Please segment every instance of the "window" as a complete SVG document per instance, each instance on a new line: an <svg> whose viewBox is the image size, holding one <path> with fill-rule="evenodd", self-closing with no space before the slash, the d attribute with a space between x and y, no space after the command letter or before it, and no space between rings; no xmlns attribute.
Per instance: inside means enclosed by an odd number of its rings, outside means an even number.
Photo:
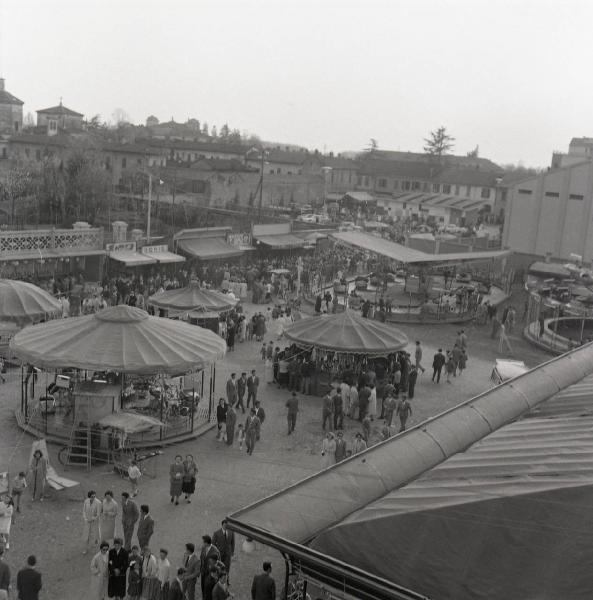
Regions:
<svg viewBox="0 0 593 600"><path fill-rule="evenodd" d="M433 184L432 188L432 192L435 193L439 193L440 191L440 184L436 183L438 184Z"/></svg>
<svg viewBox="0 0 593 600"><path fill-rule="evenodd" d="M38 149L36 151L36 159L37 161L41 161L42 155L41 156L41 151L42 150Z"/></svg>
<svg viewBox="0 0 593 600"><path fill-rule="evenodd" d="M124 170L127 166L127 159L124 157L123 157L121 162L122 164L122 168L124 168Z"/></svg>
<svg viewBox="0 0 593 600"><path fill-rule="evenodd" d="M545 194L546 197L557 198L559 198L559 193L557 192L552 192L546 191Z"/></svg>
<svg viewBox="0 0 593 600"><path fill-rule="evenodd" d="M526 195L530 195L532 194L532 190L526 189L518 189L518 193L521 194Z"/></svg>
<svg viewBox="0 0 593 600"><path fill-rule="evenodd" d="M387 180L384 178L380 178L378 181L378 187L382 188L386 188L387 186Z"/></svg>
<svg viewBox="0 0 593 600"><path fill-rule="evenodd" d="M272 175L275 173L274 169L270 169L269 173Z"/></svg>
<svg viewBox="0 0 593 600"><path fill-rule="evenodd" d="M415 190L420 190L421 188L420 182L418 181L414 181L412 185L412 189Z"/></svg>
<svg viewBox="0 0 593 600"><path fill-rule="evenodd" d="M584 196L580 194L570 194L569 197L569 199L574 200L578 200L582 201L584 198Z"/></svg>
<svg viewBox="0 0 593 600"><path fill-rule="evenodd" d="M49 131L53 131L53 132L57 131L57 121L53 120L50 120L49 123Z"/></svg>
<svg viewBox="0 0 593 600"><path fill-rule="evenodd" d="M491 195L491 189L488 187L482 187L481 192L481 198L484 199L489 199Z"/></svg>
<svg viewBox="0 0 593 600"><path fill-rule="evenodd" d="M293 175L292 171L287 171L287 175Z"/></svg>
<svg viewBox="0 0 593 600"><path fill-rule="evenodd" d="M277 168L276 172L278 173L276 174L281 174L281 169L279 168Z"/></svg>
<svg viewBox="0 0 593 600"><path fill-rule="evenodd" d="M7 150L4 146L4 148L2 148L2 158L5 159L7 158Z"/></svg>
<svg viewBox="0 0 593 600"><path fill-rule="evenodd" d="M451 185L449 184L443 184L443 186L442 190L444 194L450 194L451 192Z"/></svg>

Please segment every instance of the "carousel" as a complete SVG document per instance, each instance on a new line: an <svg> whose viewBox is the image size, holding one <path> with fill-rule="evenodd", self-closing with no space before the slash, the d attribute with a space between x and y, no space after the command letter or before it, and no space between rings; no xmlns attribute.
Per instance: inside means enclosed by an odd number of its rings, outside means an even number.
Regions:
<svg viewBox="0 0 593 600"><path fill-rule="evenodd" d="M10 361L12 357L9 348L10 339L24 326L62 316L63 308L61 302L44 290L30 283L7 279L0 279L0 355Z"/></svg>
<svg viewBox="0 0 593 600"><path fill-rule="evenodd" d="M403 332L392 325L365 318L358 312L347 309L342 312L328 316L318 316L297 321L284 331L284 337L297 347L300 351L307 354L315 369L313 376L313 389L319 391L342 373L347 371L356 374L366 369L370 361L387 363L390 357L407 346L409 342L407 337Z"/></svg>
<svg viewBox="0 0 593 600"><path fill-rule="evenodd" d="M148 300L148 306L159 311L159 316L185 320L192 324L217 332L220 317L225 315L236 307L238 300L233 296L216 291L200 287L199 283L195 282L185 288L166 291L152 295Z"/></svg>
<svg viewBox="0 0 593 600"><path fill-rule="evenodd" d="M91 464L97 461L116 461L118 456L144 448L161 446L165 442L191 438L199 427L209 422L212 413L215 378L215 361L225 355L226 342L212 332L178 321L151 316L141 309L122 305L105 309L93 315L57 320L25 328L12 338L9 349L23 363L21 408L17 415L18 422L24 429L64 445L59 455L64 464ZM206 391L205 374L209 370L209 389Z"/></svg>

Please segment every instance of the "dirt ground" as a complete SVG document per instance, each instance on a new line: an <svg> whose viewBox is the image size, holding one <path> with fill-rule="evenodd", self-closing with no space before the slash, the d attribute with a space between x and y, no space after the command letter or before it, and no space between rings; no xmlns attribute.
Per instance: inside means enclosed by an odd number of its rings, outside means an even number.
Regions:
<svg viewBox="0 0 593 600"><path fill-rule="evenodd" d="M158 463L156 478L143 480L138 502L149 504L156 524L151 546L156 553L161 546L168 549L171 562L175 568L181 564L185 542L192 541L199 545L202 535L218 528L222 518L321 469L320 447L322 438L320 398L300 397L300 410L295 434L287 437L285 402L289 393L272 385L262 385L260 397L267 413L261 441L251 457L236 447L229 447L216 441L214 429L195 440L165 449ZM12 529L11 546L5 557L13 572L13 580L29 554L36 554L44 583L43 600L84 600L88 586L90 556L82 554L82 503L89 489L96 489L100 498L108 488L114 491L116 499L130 486L107 466L98 466L87 472L79 468L62 469L55 456L56 448L50 446L51 461L59 473L80 482L79 486L60 492L50 491L45 501L32 503L29 496L25 497L21 513L16 515ZM469 339L469 359L467 371L450 385L431 383L429 371L419 377L414 400L412 424L417 423L489 388L489 378L495 358L503 356L498 352L498 343L489 337L490 329L471 324L464 327ZM0 472L10 468L12 472L26 467L32 439L18 429L13 413L20 403L20 369L8 373L8 382L0 386ZM278 588L282 587L284 572L283 560L277 553L257 545L254 553L247 555L241 551L242 539L237 539L237 550L231 570L232 589L237 600L249 597L250 580L260 569L263 560L271 558ZM196 455L199 467L198 492L192 503L174 506L169 503L168 467L176 453ZM248 371L254 367L263 375L263 365L258 354L260 343L241 343L218 364L216 396L223 395L225 383L231 372ZM409 351L413 352L414 340L420 339L424 348L424 365L429 368L436 348L451 346L459 325L402 326L410 341ZM550 358L520 338L520 322L510 338L514 357L534 366ZM347 441L351 443L359 423L347 420L345 426ZM514 301L519 316L523 313L520 295ZM375 422L374 439L379 439L379 424ZM246 305L247 315L260 308Z"/></svg>

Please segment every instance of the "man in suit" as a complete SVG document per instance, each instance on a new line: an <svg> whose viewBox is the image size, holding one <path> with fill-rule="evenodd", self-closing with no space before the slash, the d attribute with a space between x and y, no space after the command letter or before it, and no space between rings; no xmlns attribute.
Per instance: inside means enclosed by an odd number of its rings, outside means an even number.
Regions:
<svg viewBox="0 0 593 600"><path fill-rule="evenodd" d="M36 558L34 555L30 555L27 560L27 566L20 570L17 575L17 583L16 581L18 600L38 600L40 591L42 587L41 575L35 568L36 562Z"/></svg>
<svg viewBox="0 0 593 600"><path fill-rule="evenodd" d="M252 583L251 594L252 600L275 600L276 594L275 582L271 575L272 568L271 563L267 561L263 563L263 573L255 576Z"/></svg>
<svg viewBox="0 0 593 600"><path fill-rule="evenodd" d="M154 532L154 521L149 514L149 506L144 504L140 508L141 513L137 531L137 536L141 550L148 546L150 542L150 539Z"/></svg>
<svg viewBox="0 0 593 600"><path fill-rule="evenodd" d="M247 387L247 375L244 371L241 376L237 382L237 406L236 404L237 409L241 408L243 413L245 413L244 398Z"/></svg>
<svg viewBox="0 0 593 600"><path fill-rule="evenodd" d="M7 563L3 560L4 548L0 545L0 590L5 590L7 593L7 597L10 587L11 575L10 568Z"/></svg>
<svg viewBox="0 0 593 600"><path fill-rule="evenodd" d="M246 406L248 409L250 405L250 401L252 401L254 406L257 398L257 393L259 385L259 377L256 376L256 371L252 369L250 377L247 380L247 401Z"/></svg>
<svg viewBox="0 0 593 600"><path fill-rule="evenodd" d="M169 589L168 596L165 600L185 600L185 594L183 590L183 583L182 579L185 573L185 569L180 567L177 571L177 575L175 579L172 580Z"/></svg>
<svg viewBox="0 0 593 600"><path fill-rule="evenodd" d="M212 543L220 551L220 559L225 565L228 574L230 571L231 559L234 555L235 549L235 541L234 532L227 529L227 522L226 519L221 522L221 528L213 534Z"/></svg>
<svg viewBox="0 0 593 600"><path fill-rule="evenodd" d="M234 405L237 400L237 389L236 374L232 373L230 378L226 384L226 389L227 401L229 405Z"/></svg>
<svg viewBox="0 0 593 600"><path fill-rule="evenodd" d="M204 597L204 588L206 577L209 572L209 560L212 559L216 562L220 557L220 553L217 547L212 544L212 538L208 535L204 535L202 538L203 543L200 555L200 567L201 585L202 597Z"/></svg>
<svg viewBox="0 0 593 600"><path fill-rule="evenodd" d="M432 381L434 382L436 376L436 382L440 384L440 380L442 369L445 364L446 360L441 348L439 348L437 353L433 356L433 370Z"/></svg>
<svg viewBox="0 0 593 600"><path fill-rule="evenodd" d="M184 557L184 572L181 578L184 593L187 600L194 600L197 580L200 575L200 560L195 553L195 545L192 543L186 543L185 547L186 549Z"/></svg>
<svg viewBox="0 0 593 600"><path fill-rule="evenodd" d="M130 499L130 494L127 492L122 492L122 523L124 535L124 547L128 553L131 548L132 539L135 525L139 518L139 511L135 502Z"/></svg>
<svg viewBox="0 0 593 600"><path fill-rule="evenodd" d="M257 440L260 437L261 423L259 419L256 415L256 408L251 408L250 414L247 418L245 426L245 436L247 452L250 456L252 454Z"/></svg>
<svg viewBox="0 0 593 600"><path fill-rule="evenodd" d="M108 553L108 593L110 598L123 599L126 594L126 576L129 563L128 553L122 546L122 542L121 538L114 538L113 546Z"/></svg>

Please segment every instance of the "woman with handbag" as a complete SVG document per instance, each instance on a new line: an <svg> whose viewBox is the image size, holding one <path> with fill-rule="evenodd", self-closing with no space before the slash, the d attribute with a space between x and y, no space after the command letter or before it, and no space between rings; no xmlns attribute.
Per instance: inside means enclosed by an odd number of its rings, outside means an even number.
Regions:
<svg viewBox="0 0 593 600"><path fill-rule="evenodd" d="M191 502L191 497L195 492L198 468L192 455L187 455L185 461L183 461L184 471L182 482L182 492L185 496L185 500L189 503Z"/></svg>

